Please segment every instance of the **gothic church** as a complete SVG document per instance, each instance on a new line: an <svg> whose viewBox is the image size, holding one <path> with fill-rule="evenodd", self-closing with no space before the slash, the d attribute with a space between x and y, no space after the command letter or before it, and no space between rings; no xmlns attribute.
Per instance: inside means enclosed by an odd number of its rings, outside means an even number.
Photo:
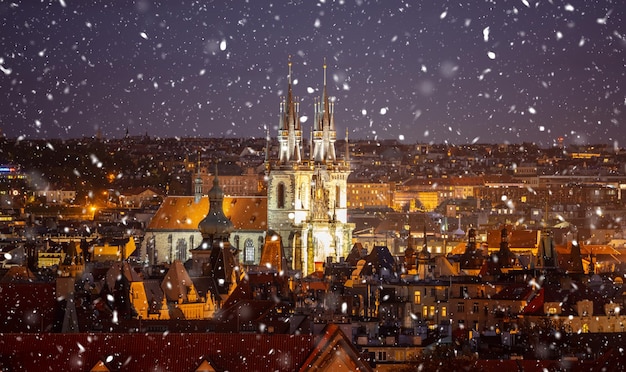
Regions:
<svg viewBox="0 0 626 372"><path fill-rule="evenodd" d="M347 222L347 180L350 173L350 168L347 143L344 159L338 159L335 149L336 135L334 116L334 102L330 102L327 91L326 76L327 67L324 62L323 96L314 101L314 118L308 157L303 156L303 134L300 118L300 103L292 94L292 64L290 60L289 64L287 96L282 98L280 105L280 116L278 128L278 154L271 157L268 143L265 164L268 187L267 223L269 229L278 233L281 237L285 253L293 269L301 270L305 276L317 270L328 257L337 260L341 257L346 257L351 247L353 224Z"/></svg>

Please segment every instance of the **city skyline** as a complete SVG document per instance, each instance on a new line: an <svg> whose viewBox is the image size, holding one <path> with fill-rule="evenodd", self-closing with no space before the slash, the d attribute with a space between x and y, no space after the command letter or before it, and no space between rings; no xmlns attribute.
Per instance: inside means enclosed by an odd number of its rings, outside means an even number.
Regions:
<svg viewBox="0 0 626 372"><path fill-rule="evenodd" d="M324 60L328 66L329 95L336 97L336 124L342 139L346 129L352 139L396 139L406 143L534 142L548 147L562 137L566 143L605 143L624 146L626 134L619 130L623 117L625 74L624 5L610 0L592 4L578 0L562 3L522 0L514 2L415 4L400 2L352 1L221 3L204 4L131 1L116 6L60 0L43 3L16 2L0 4L3 17L0 60L3 98L0 103L0 128L6 137L45 138L73 138L101 134L107 138L147 134L154 137L264 137L268 128L272 137L277 130L280 96L287 94L287 60L293 61L294 94L301 103L303 129L307 138L312 124L314 98L321 96Z"/></svg>

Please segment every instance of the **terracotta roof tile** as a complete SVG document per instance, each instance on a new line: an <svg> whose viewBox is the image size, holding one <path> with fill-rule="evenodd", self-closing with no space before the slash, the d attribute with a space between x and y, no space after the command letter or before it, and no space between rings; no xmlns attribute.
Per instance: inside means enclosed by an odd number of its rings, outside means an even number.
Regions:
<svg viewBox="0 0 626 372"><path fill-rule="evenodd" d="M209 208L209 202L208 197L204 197L196 204L193 196L170 196L165 199L148 226L148 230L198 230L198 224L207 215ZM266 230L267 226L267 197L251 197L243 196L233 197L225 196L223 204L224 214L230 219L236 230Z"/></svg>

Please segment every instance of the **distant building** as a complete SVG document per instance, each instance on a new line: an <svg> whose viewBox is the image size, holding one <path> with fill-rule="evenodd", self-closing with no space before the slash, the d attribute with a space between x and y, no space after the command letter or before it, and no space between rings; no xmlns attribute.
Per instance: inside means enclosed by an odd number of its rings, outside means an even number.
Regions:
<svg viewBox="0 0 626 372"><path fill-rule="evenodd" d="M135 188L120 194L119 198L121 207L129 207L133 208L148 207L152 205L156 205L156 203L161 201L163 196L160 192L152 188Z"/></svg>
<svg viewBox="0 0 626 372"><path fill-rule="evenodd" d="M76 197L76 190L66 190L62 188L58 189L54 188L52 189L38 190L34 192L36 197L44 199L46 204L68 204L73 203Z"/></svg>
<svg viewBox="0 0 626 372"><path fill-rule="evenodd" d="M395 186L395 183L389 182L384 183L372 181L373 182L347 182L347 207L351 209L359 209L375 207L381 207L392 208L394 204L392 204Z"/></svg>

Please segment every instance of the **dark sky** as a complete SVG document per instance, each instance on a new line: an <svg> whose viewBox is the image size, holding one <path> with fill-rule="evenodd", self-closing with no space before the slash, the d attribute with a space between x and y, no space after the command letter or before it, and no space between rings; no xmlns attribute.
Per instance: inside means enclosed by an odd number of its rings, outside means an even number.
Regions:
<svg viewBox="0 0 626 372"><path fill-rule="evenodd" d="M624 0L536 0L400 1L393 0L291 1L180 1L0 0L0 129L9 138L77 138L101 133L108 138L147 134L153 137L263 137L267 126L275 137L280 96L286 93L289 55L293 62L294 92L302 102L303 125L308 136L313 114L313 100L322 89L324 57L328 65L329 95L336 97L337 136L342 139L347 127L351 138L396 138L408 143L534 142L550 146L561 135L567 143L605 143L623 147L626 142L626 25Z"/></svg>

